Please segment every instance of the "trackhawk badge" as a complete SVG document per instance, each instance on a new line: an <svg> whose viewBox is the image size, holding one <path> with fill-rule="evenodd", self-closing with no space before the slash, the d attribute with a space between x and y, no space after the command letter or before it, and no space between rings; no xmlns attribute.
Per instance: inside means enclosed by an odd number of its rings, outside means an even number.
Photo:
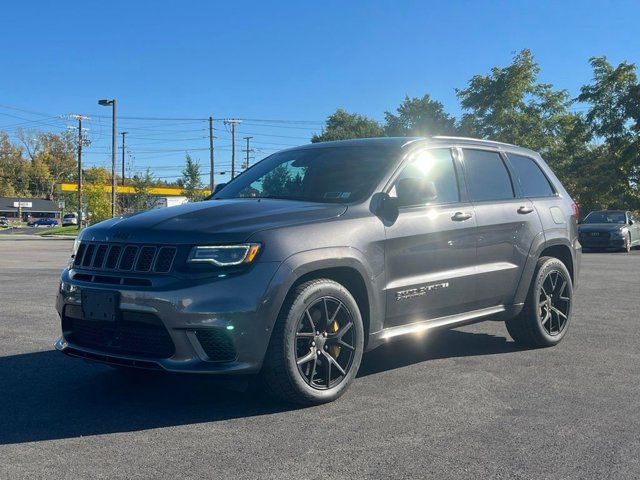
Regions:
<svg viewBox="0 0 640 480"><path fill-rule="evenodd" d="M449 287L449 282L444 282L436 284L428 285L423 285L423 286L401 291L396 292L396 301L404 300L420 296L423 296L429 293L434 292L438 290L444 289Z"/></svg>

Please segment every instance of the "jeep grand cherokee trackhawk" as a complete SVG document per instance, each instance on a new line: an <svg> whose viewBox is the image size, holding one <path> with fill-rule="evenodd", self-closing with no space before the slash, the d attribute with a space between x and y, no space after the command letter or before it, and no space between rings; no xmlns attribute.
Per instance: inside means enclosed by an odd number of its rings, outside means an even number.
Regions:
<svg viewBox="0 0 640 480"><path fill-rule="evenodd" d="M460 137L364 139L314 144L282 151L265 158L214 193L209 200L107 220L84 230L74 246L72 257L62 274L57 301L63 332L55 347L69 355L120 367L214 374L260 374L266 390L280 398L306 405L338 399L355 377L364 353L390 338L483 320L503 320L511 337L519 344L539 347L557 345L568 331L581 250L577 237L577 208L555 175L536 152L506 144Z"/></svg>

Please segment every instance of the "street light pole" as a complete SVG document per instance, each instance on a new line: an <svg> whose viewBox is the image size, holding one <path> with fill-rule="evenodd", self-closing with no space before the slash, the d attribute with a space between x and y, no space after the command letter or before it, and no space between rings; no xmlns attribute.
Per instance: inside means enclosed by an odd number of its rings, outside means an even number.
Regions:
<svg viewBox="0 0 640 480"><path fill-rule="evenodd" d="M112 213L112 217L116 217L116 188L117 184L116 179L116 158L117 152L116 141L117 131L116 127L117 109L117 102L115 98L113 99L103 99L98 102L101 106L112 106L112 178L111 193Z"/></svg>

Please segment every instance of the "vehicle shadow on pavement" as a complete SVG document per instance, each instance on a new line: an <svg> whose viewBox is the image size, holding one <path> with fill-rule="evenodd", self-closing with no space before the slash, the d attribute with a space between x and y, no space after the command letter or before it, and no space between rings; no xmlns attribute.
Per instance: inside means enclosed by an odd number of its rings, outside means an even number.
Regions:
<svg viewBox="0 0 640 480"><path fill-rule="evenodd" d="M298 407L272 401L254 390L246 393L228 388L229 384L211 377L157 374L129 377L107 366L88 363L66 357L55 350L0 357L0 444L8 444L122 432L257 416L291 410ZM405 339L393 342L365 355L359 377L439 358L503 353L518 350L515 346L501 337L457 331L433 332L421 342Z"/></svg>
<svg viewBox="0 0 640 480"><path fill-rule="evenodd" d="M431 360L458 357L469 357L493 354L509 353L524 350L505 336L497 336L488 334L455 330L437 330L426 333L422 336L408 336L393 340L366 354L361 365L358 378Z"/></svg>

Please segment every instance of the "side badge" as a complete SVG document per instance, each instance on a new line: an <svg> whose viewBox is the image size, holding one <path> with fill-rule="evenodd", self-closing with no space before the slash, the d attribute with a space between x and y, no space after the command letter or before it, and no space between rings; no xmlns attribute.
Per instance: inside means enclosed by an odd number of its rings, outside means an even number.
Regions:
<svg viewBox="0 0 640 480"><path fill-rule="evenodd" d="M428 293L432 293L442 289L445 289L449 287L449 281L441 283L426 285L406 290L396 292L396 301L404 300L416 297L427 295Z"/></svg>

